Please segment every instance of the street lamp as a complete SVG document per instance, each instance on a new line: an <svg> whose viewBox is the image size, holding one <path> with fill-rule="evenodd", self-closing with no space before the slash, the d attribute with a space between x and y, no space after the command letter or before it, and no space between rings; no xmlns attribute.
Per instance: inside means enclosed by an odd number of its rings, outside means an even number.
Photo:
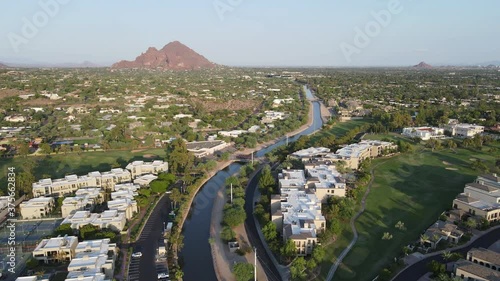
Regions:
<svg viewBox="0 0 500 281"><path fill-rule="evenodd" d="M257 251L255 246L254 249L254 281L257 281Z"/></svg>

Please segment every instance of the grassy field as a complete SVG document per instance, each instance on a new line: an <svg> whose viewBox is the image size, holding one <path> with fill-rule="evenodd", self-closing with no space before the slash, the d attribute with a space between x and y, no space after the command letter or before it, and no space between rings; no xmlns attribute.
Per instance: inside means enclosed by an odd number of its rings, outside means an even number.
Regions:
<svg viewBox="0 0 500 281"><path fill-rule="evenodd" d="M135 152L127 151L110 151L84 152L79 155L75 153L61 154L46 156L32 156L28 158L36 160L37 164L34 170L34 175L36 180L40 179L44 174L54 178L63 177L68 174L75 174L80 175L85 174L91 171L108 171L113 167L120 167L125 168L128 162L136 160L149 160L142 157L147 154L158 155L162 160L165 156L165 149L150 149ZM0 187L6 186L7 167L16 167L18 171L22 166L25 159L17 157L12 159L0 159Z"/></svg>
<svg viewBox="0 0 500 281"><path fill-rule="evenodd" d="M367 119L365 120L353 120L342 122L337 122L331 129L327 130L321 131L313 135L311 138L313 141L321 138L325 136L332 136L339 137L343 136L350 130L355 128L356 127L372 122L372 120Z"/></svg>
<svg viewBox="0 0 500 281"><path fill-rule="evenodd" d="M481 151L462 149L451 150L447 149L433 152L418 145L418 151L410 154L404 154L385 159L377 159L373 161L375 179L370 193L367 199L366 209L356 222L359 238L356 244L336 272L334 280L341 281L356 281L371 280L376 277L382 268L399 255L404 245L417 240L420 234L436 220L441 212L451 207L452 201L458 193L462 192L465 183L473 181L479 172L469 169L471 159L477 158L494 163L495 155L489 152L489 148L485 148ZM399 221L403 222L408 230L402 231L394 227ZM389 136L375 135L367 135L364 139L380 139ZM394 237L390 240L381 240L384 232L388 232ZM348 231L342 235L352 239L352 233ZM340 246L347 245L342 236L339 242ZM334 255L337 256L342 250L334 248ZM328 268L322 271L322 276L326 276ZM397 139L398 135L392 135L388 138Z"/></svg>

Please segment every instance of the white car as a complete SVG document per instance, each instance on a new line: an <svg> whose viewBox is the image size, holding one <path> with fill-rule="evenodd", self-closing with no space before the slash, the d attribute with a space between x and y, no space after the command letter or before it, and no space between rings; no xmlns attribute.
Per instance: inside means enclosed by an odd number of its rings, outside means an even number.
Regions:
<svg viewBox="0 0 500 281"><path fill-rule="evenodd" d="M133 259L134 258L138 258L142 257L142 253L140 252L136 252L132 254Z"/></svg>
<svg viewBox="0 0 500 281"><path fill-rule="evenodd" d="M167 278L170 276L166 273L163 272L158 274L158 279Z"/></svg>

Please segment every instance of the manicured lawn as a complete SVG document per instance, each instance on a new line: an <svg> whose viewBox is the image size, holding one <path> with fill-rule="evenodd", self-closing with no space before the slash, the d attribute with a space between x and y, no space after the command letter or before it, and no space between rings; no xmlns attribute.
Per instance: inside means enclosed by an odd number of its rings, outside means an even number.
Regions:
<svg viewBox="0 0 500 281"><path fill-rule="evenodd" d="M110 151L84 152L79 155L75 153L61 154L46 156L32 156L31 158L36 160L38 164L34 172L35 180L41 179L42 175L48 175L54 178L63 177L68 174L73 174L82 175L92 171L109 171L113 166L124 168L130 161L137 160L147 160L151 161L151 159L144 159L144 155L149 154L158 155L162 160L165 156L165 149L150 149L137 152L125 151ZM20 173L24 159L17 157L13 159L0 159L0 187L6 186L7 167L16 167Z"/></svg>
<svg viewBox="0 0 500 281"><path fill-rule="evenodd" d="M404 154L386 159L377 159L373 161L375 179L370 193L367 199L366 210L355 223L360 237L355 245L335 274L334 280L341 281L358 281L371 280L376 277L383 267L399 255L404 245L416 241L422 232L438 219L440 213L451 207L452 201L458 193L462 192L465 183L473 181L480 172L471 170L469 166L472 158L479 158L493 164L496 157L485 148L480 152L466 149L457 149L453 151L446 149L435 152L424 150L418 145L418 151L410 154ZM399 221L403 222L408 230L402 231L394 227ZM388 232L394 237L390 240L381 240L384 232ZM380 139L382 135L367 135L366 139ZM323 270L322 275L326 276L327 270ZM392 134L389 138L398 138Z"/></svg>

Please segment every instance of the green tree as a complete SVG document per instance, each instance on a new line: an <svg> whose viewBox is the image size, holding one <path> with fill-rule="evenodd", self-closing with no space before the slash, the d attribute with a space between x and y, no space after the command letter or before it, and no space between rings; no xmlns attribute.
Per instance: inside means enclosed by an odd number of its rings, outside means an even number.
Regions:
<svg viewBox="0 0 500 281"><path fill-rule="evenodd" d="M290 267L290 271L292 280L303 280L307 277L306 268L306 262L304 258L302 257L297 257L292 263Z"/></svg>
<svg viewBox="0 0 500 281"><path fill-rule="evenodd" d="M224 223L231 227L235 227L241 224L245 221L246 217L246 215L245 210L239 207L234 207L236 208L231 208L227 209L224 211L223 220Z"/></svg>
<svg viewBox="0 0 500 281"><path fill-rule="evenodd" d="M286 260L290 260L296 257L297 253L297 252L294 240L288 239L285 243L285 244L281 249L281 254Z"/></svg>
<svg viewBox="0 0 500 281"><path fill-rule="evenodd" d="M317 246L319 247L315 247L312 252L312 257L317 263L321 263L323 260L326 254L325 249L323 247Z"/></svg>
<svg viewBox="0 0 500 281"><path fill-rule="evenodd" d="M275 184L275 181L272 175L270 167L267 164L262 170L259 180L259 185L262 191L265 191L266 194L272 192L268 192L272 190Z"/></svg>
<svg viewBox="0 0 500 281"><path fill-rule="evenodd" d="M42 143L40 146L40 152L43 154L47 155L51 153L52 151L51 146L47 143Z"/></svg>
<svg viewBox="0 0 500 281"><path fill-rule="evenodd" d="M220 238L226 242L234 240L235 236L236 238L236 233L228 226L224 226L221 231Z"/></svg>
<svg viewBox="0 0 500 281"><path fill-rule="evenodd" d="M194 162L194 157L187 149L186 143L181 139L177 139L173 141L167 148L166 153L166 160L169 164L170 170L173 173L187 173L193 164Z"/></svg>
<svg viewBox="0 0 500 281"><path fill-rule="evenodd" d="M445 265L438 262L434 260L427 264L427 266L429 271L433 273L434 276L438 276L440 274L445 273L446 270Z"/></svg>
<svg viewBox="0 0 500 281"><path fill-rule="evenodd" d="M54 235L58 236L57 235L65 236L63 235L74 235L74 231L71 227L71 224L62 224L54 230Z"/></svg>
<svg viewBox="0 0 500 281"><path fill-rule="evenodd" d="M151 191L158 194L165 193L167 189L167 186L166 182L158 180L153 180L155 181L151 182L150 187Z"/></svg>
<svg viewBox="0 0 500 281"><path fill-rule="evenodd" d="M277 238L278 233L276 227L276 226L273 222L269 221L262 229L262 232L267 242L268 241L272 241Z"/></svg>
<svg viewBox="0 0 500 281"><path fill-rule="evenodd" d="M182 200L182 195L178 188L174 188L170 194L169 197L174 203L174 208L176 204Z"/></svg>
<svg viewBox="0 0 500 281"><path fill-rule="evenodd" d="M29 153L29 145L27 143L23 142L18 147L17 154L25 158Z"/></svg>
<svg viewBox="0 0 500 281"><path fill-rule="evenodd" d="M253 279L254 277L254 266L248 263L236 263L233 267L233 273L235 276L237 281L248 281Z"/></svg>

